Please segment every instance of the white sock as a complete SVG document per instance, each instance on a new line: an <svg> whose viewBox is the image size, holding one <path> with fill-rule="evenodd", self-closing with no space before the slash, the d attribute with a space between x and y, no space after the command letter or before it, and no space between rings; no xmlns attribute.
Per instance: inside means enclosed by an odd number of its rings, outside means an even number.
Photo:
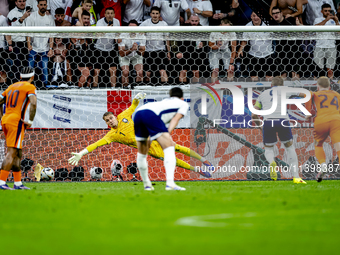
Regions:
<svg viewBox="0 0 340 255"><path fill-rule="evenodd" d="M0 186L3 185L7 184L6 183L6 181L0 180Z"/></svg>
<svg viewBox="0 0 340 255"><path fill-rule="evenodd" d="M270 165L274 160L274 146L272 147L265 147L265 156L267 160L269 163Z"/></svg>
<svg viewBox="0 0 340 255"><path fill-rule="evenodd" d="M20 182L14 182L14 185L17 186L21 186L22 184L21 180Z"/></svg>
<svg viewBox="0 0 340 255"><path fill-rule="evenodd" d="M299 174L298 161L297 155L295 150L295 146L293 145L289 146L291 147L286 148L287 154L287 159L288 163L290 166L290 170L294 178L300 178Z"/></svg>
<svg viewBox="0 0 340 255"><path fill-rule="evenodd" d="M141 176L144 184L144 187L149 186L151 187L151 181L149 180L148 173L147 157L148 156L143 154L137 153L137 166L139 170Z"/></svg>
<svg viewBox="0 0 340 255"><path fill-rule="evenodd" d="M164 154L164 165L166 172L166 185L170 186L174 186L175 185L174 180L174 173L176 165L176 161L175 150L174 146L171 146L163 150Z"/></svg>
<svg viewBox="0 0 340 255"><path fill-rule="evenodd" d="M202 163L206 161L206 158L205 157L201 157L200 162L202 162Z"/></svg>

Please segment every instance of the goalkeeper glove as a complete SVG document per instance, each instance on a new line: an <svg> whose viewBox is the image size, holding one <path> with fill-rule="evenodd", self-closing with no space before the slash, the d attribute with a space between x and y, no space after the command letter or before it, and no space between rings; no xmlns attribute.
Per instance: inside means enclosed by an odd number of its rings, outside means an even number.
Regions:
<svg viewBox="0 0 340 255"><path fill-rule="evenodd" d="M146 97L146 93L138 93L135 97L134 99L141 100L145 98Z"/></svg>
<svg viewBox="0 0 340 255"><path fill-rule="evenodd" d="M88 152L88 150L86 149L82 150L81 152L77 153L73 152L70 154L74 155L68 160L69 164L74 165L78 165L78 163L82 157L83 156L87 154Z"/></svg>

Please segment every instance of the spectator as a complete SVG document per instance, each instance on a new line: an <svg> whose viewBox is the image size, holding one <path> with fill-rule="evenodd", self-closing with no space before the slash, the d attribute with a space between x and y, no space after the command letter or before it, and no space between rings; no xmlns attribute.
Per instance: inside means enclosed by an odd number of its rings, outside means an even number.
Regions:
<svg viewBox="0 0 340 255"><path fill-rule="evenodd" d="M105 15L105 11L108 7L112 7L114 9L115 15L115 17L118 21L119 19L120 24L122 24L122 6L123 0L101 0L103 7L102 11L100 13L100 17L104 17Z"/></svg>
<svg viewBox="0 0 340 255"><path fill-rule="evenodd" d="M170 59L177 62L172 65L178 67L176 71L180 71L179 80L180 83L187 83L187 72L192 70L193 75L192 82L195 83L199 82L200 75L199 70L203 63L203 60L206 58L205 53L203 50L203 41L194 41L192 40L188 41L177 41L178 51L174 58ZM200 26L199 19L198 15L195 14L190 17L189 22L185 23L188 26Z"/></svg>
<svg viewBox="0 0 340 255"><path fill-rule="evenodd" d="M144 6L150 7L151 5L151 0L124 0L124 4L126 5L124 15L123 21L123 25L125 26L129 25L129 21L134 20L136 20L138 23L139 25L143 20L143 14Z"/></svg>
<svg viewBox="0 0 340 255"><path fill-rule="evenodd" d="M74 70L75 70L76 77L79 77L78 82L78 87L86 87L90 87L90 71L94 65L91 63L92 53L91 44L92 40L89 40L77 38L71 38L68 47L67 46L68 52L67 57L69 64L67 72L69 77L73 76L72 75ZM84 26L90 26L90 13L84 10L81 17L82 21L81 23L84 24ZM79 21L78 25L80 24Z"/></svg>
<svg viewBox="0 0 340 255"><path fill-rule="evenodd" d="M150 0L150 6L148 6L144 5L143 12L143 21L144 21L151 18L150 14L151 10L152 6L153 8L154 2L157 0Z"/></svg>
<svg viewBox="0 0 340 255"><path fill-rule="evenodd" d="M299 74L302 64L301 53L299 47L302 41L288 40L277 40L275 50L276 51L275 66L277 66L278 75L280 75L284 78L286 78L291 74L292 79L299 79L300 75ZM273 18L278 25L288 26L295 25L301 25L299 21L298 17L293 18L293 17L284 18L281 9L278 7L273 7L272 12Z"/></svg>
<svg viewBox="0 0 340 255"><path fill-rule="evenodd" d="M7 76L6 72L10 71L8 70L6 70L6 60L8 57L7 53L5 49L6 45L5 41L5 37L8 38L8 36L2 36L4 35L0 36L0 87L5 84L7 80ZM8 26L7 19L5 16L0 14L0 27L4 26Z"/></svg>
<svg viewBox="0 0 340 255"><path fill-rule="evenodd" d="M55 20L55 26L71 26L71 23L69 21L65 20L65 18L64 9L62 8L57 8L55 11L55 16L54 14Z"/></svg>
<svg viewBox="0 0 340 255"><path fill-rule="evenodd" d="M188 4L192 15L193 14L195 13L199 16L200 20L200 24L203 26L209 26L209 21L208 19L213 16L213 10L211 2L208 0L188 0Z"/></svg>
<svg viewBox="0 0 340 255"><path fill-rule="evenodd" d="M151 33L146 35L147 40L146 43L146 51L144 57L144 68L146 72L147 78L146 76L146 81L150 81L151 76L151 72L159 71L161 78L161 82L164 83L168 82L168 76L165 70L167 61L171 58L170 51L170 42L168 41L164 42L163 38L164 34L158 33L156 35ZM167 23L164 21L160 21L160 7L152 7L150 12L151 18L145 21L139 26L167 26Z"/></svg>
<svg viewBox="0 0 340 255"><path fill-rule="evenodd" d="M146 41L146 37L142 34L131 33L129 34L124 34L129 38L126 38L119 40L119 55L120 64L122 71L122 80L123 88L127 87L129 82L129 65L132 64L137 73L136 82L137 85L143 81L143 56L145 51ZM129 26L138 26L138 22L136 20L132 20L129 22ZM133 86L130 87L133 88Z"/></svg>
<svg viewBox="0 0 340 255"><path fill-rule="evenodd" d="M53 52L51 58L51 59L53 63L53 68L52 73L53 75L52 82L62 81L65 82L66 74L66 68L67 64L65 60L66 60L67 49L66 46L61 38L55 38L54 40L55 42L53 48Z"/></svg>
<svg viewBox="0 0 340 255"><path fill-rule="evenodd" d="M305 5L311 0L272 0L269 12L272 17L272 9L277 6L281 9L283 16L283 17L287 18L291 17L295 18L298 17L300 21L301 24L302 22L302 14L304 9L304 5Z"/></svg>
<svg viewBox="0 0 340 255"><path fill-rule="evenodd" d="M27 0L26 6L30 6L31 8L31 12L37 12L39 10L37 2L39 1L37 0ZM50 0L46 0L47 2L46 12L49 16L50 12L50 8L51 10L50 5L51 7L50 3Z"/></svg>
<svg viewBox="0 0 340 255"><path fill-rule="evenodd" d="M116 87L116 81L117 79L116 74L118 63L118 58L116 49L117 45L114 39L100 38L102 39L98 39L95 45L95 49L94 53L95 59L91 62L95 63L94 68L94 82L93 87L98 87L98 77L101 69L105 70L109 70L110 74L110 79L111 87ZM105 11L105 17L99 20L97 26L120 26L119 21L115 17L115 13L113 7L108 7Z"/></svg>
<svg viewBox="0 0 340 255"><path fill-rule="evenodd" d="M76 24L74 25L77 26L91 26L90 22L91 18L90 19L91 15L88 11L83 11L83 12L81 16L81 20L78 20Z"/></svg>
<svg viewBox="0 0 340 255"><path fill-rule="evenodd" d="M168 25L169 26L179 26L180 24L180 20L179 22L180 16L180 11L181 9L185 10L186 13L188 18L189 19L191 15L191 12L188 5L186 0L177 0L179 1L171 0L155 0L154 6L156 6L160 8L161 12L161 16L164 22L165 21Z"/></svg>
<svg viewBox="0 0 340 255"><path fill-rule="evenodd" d="M210 65L212 70L211 80L214 84L218 79L219 69L219 60L223 60L225 69L228 73L228 80L232 80L234 71L234 62L236 55L236 48L237 44L234 38L236 38L236 33L232 32L233 33L221 32L223 33L217 32L210 33L209 46L211 49L209 56ZM223 19L221 22L221 26L230 26L233 24L227 19ZM229 46L229 40L230 42L232 51L230 51Z"/></svg>
<svg viewBox="0 0 340 255"><path fill-rule="evenodd" d="M321 13L321 9L322 5L327 3L328 4L330 5L332 10L335 10L333 0L321 0L323 1L317 0L308 0L305 11L306 15L306 23L309 25L314 25L314 20L317 18L323 18L323 14Z"/></svg>
<svg viewBox="0 0 340 255"><path fill-rule="evenodd" d="M67 1L65 0L50 0L50 5L51 15L55 17L56 11L58 8L63 8L61 9L66 10L67 6ZM62 13L65 14L65 13L66 12Z"/></svg>
<svg viewBox="0 0 340 255"><path fill-rule="evenodd" d="M237 8L239 7L239 3L238 0L213 0L211 1L213 8L215 14L210 18L209 19L209 24L215 26L221 25L220 24L222 19L227 18L232 22L233 22L234 18L236 15Z"/></svg>
<svg viewBox="0 0 340 255"><path fill-rule="evenodd" d="M13 82L20 80L20 74L18 68L22 66L28 66L27 59L28 50L27 46L26 37L21 35L11 35L13 36L8 36L7 41L8 45L8 49L11 53L10 52L10 57L13 61L13 65L11 67L12 71L16 77ZM10 25L14 27L15 25L20 27L25 26L25 21L31 14L30 10L25 10L26 4L26 0L15 0L16 7L10 11L7 17Z"/></svg>
<svg viewBox="0 0 340 255"><path fill-rule="evenodd" d="M333 72L336 61L337 54L335 40L317 40L314 52L314 61L320 69L324 69L324 62L326 62L327 76L332 79L333 77ZM316 18L314 21L314 25L319 26L335 26L335 25L339 26L339 19L334 13L330 4L323 4L321 8L321 13L323 14L323 18Z"/></svg>
<svg viewBox="0 0 340 255"><path fill-rule="evenodd" d="M53 53L53 38L27 37L27 45L29 52L28 60L30 68L35 68L36 62L39 56L42 72L43 72L43 76L41 80L45 86L48 84L48 76L49 74L48 69L48 65L49 57L51 57ZM33 12L30 16L26 21L26 26L55 26L55 23L51 15L46 15L47 7L47 0L38 0L38 6L39 10L37 12Z"/></svg>
<svg viewBox="0 0 340 255"><path fill-rule="evenodd" d="M2 0L0 7L0 14L4 16L4 17L8 17L7 16L9 12L9 4L7 0L3 1Z"/></svg>
<svg viewBox="0 0 340 255"><path fill-rule="evenodd" d="M95 12L90 11L93 10L93 0L82 0L82 5L81 7L77 7L72 14L72 18L74 18L78 24L79 21L81 26L85 25L81 23L81 16L84 10L85 10L90 13L90 25L96 25L97 21L96 15Z"/></svg>
<svg viewBox="0 0 340 255"><path fill-rule="evenodd" d="M273 49L272 40L264 40L270 36L270 33L260 32L254 33L243 33L243 38L260 38L262 39L249 40L248 43L250 46L250 50L244 55L244 49L247 44L247 41L241 41L240 47L238 51L238 58L243 58L243 63L249 70L252 81L258 81L259 76L262 77L266 77L267 82L271 80L273 75L273 66L274 61L272 56L274 52ZM267 26L258 16L254 11L251 16L251 21L245 26Z"/></svg>

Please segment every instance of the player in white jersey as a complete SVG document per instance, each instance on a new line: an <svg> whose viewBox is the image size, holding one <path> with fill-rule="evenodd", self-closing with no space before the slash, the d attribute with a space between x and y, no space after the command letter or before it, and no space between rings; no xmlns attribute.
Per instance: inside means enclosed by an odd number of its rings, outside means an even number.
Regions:
<svg viewBox="0 0 340 255"><path fill-rule="evenodd" d="M148 176L148 169L146 157L149 150L150 145L153 140L157 140L164 152L164 165L166 172L166 190L185 190L185 188L176 185L174 181L174 173L176 165L176 160L174 143L171 137L171 133L177 125L180 119L187 114L189 106L184 100L182 88L176 87L169 90L170 98L164 100L160 102L155 102L144 105L137 110L133 119L138 151L137 156L137 165L143 180L145 190L154 190ZM167 129L166 124L170 124Z"/></svg>
<svg viewBox="0 0 340 255"><path fill-rule="evenodd" d="M277 180L276 163L274 159L274 146L277 142L277 135L282 143L284 144L287 153L288 163L290 164L290 168L293 174L293 182L298 184L300 183L307 184L299 177L298 164L298 160L293 141L292 133L289 122L289 115L283 116L281 114L281 89L285 82L281 76L275 76L272 81L272 88L266 90L261 93L256 102L254 108L258 110L267 110L272 107L273 93L277 93L277 109L271 114L264 116L262 131L263 135L263 141L265 148L265 156L270 165L270 176L272 180ZM259 125L259 116L255 114L252 114L252 118L257 125ZM295 95L303 98L305 94L287 93L287 98Z"/></svg>

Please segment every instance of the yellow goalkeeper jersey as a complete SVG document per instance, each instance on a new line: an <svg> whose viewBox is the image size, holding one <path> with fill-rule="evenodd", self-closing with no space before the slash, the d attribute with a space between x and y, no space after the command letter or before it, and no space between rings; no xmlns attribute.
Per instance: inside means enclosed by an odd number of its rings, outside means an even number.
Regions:
<svg viewBox="0 0 340 255"><path fill-rule="evenodd" d="M139 99L134 99L131 106L127 109L117 116L118 125L117 128L113 128L101 139L94 143L90 145L86 148L90 153L98 147L115 142L123 144L137 148L134 131L134 124L131 117L139 103Z"/></svg>
<svg viewBox="0 0 340 255"><path fill-rule="evenodd" d="M121 113L117 116L118 126L117 128L111 128L111 130L105 135L103 139L105 139L108 144L114 142L115 142L135 147L136 149L136 143L134 129L134 124L131 117L132 115L139 103L139 100L135 99L134 99L131 106L126 110Z"/></svg>

